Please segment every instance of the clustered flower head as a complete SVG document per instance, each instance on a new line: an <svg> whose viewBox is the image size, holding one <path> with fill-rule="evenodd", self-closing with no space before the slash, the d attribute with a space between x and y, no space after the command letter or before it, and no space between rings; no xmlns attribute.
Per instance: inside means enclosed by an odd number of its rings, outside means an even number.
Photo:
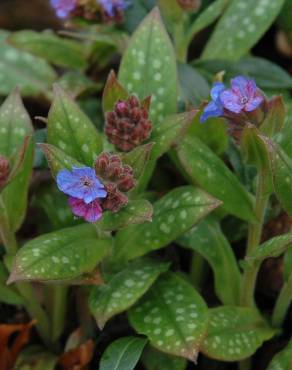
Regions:
<svg viewBox="0 0 292 370"><path fill-rule="evenodd" d="M256 110L264 100L264 97L256 85L254 81L241 76L238 76L231 80L231 86L228 90L223 83L215 82L211 90L211 101L204 109L203 113L200 118L201 122L205 122L210 117L217 117L224 116L232 118L232 114L248 114L248 113Z"/></svg>
<svg viewBox="0 0 292 370"><path fill-rule="evenodd" d="M133 176L133 171L131 167L127 165L123 165L119 156L106 153L102 153L96 160L94 165L94 169L90 167L73 167L71 171L64 169L58 172L57 177L57 186L62 192L69 196L68 202L73 214L91 223L95 222L102 217L103 211L108 210L112 212L117 212L129 202L126 193L135 186L135 180Z"/></svg>
<svg viewBox="0 0 292 370"><path fill-rule="evenodd" d="M125 9L130 5L130 1L126 0L97 0L97 1L101 7L102 13L103 16L106 21L121 21L123 18L123 14Z"/></svg>
<svg viewBox="0 0 292 370"><path fill-rule="evenodd" d="M196 11L200 8L201 4L201 0L177 0L178 4L180 5L183 10L188 11Z"/></svg>
<svg viewBox="0 0 292 370"><path fill-rule="evenodd" d="M77 0L50 0L52 6L55 10L58 17L63 18L67 18L70 16L71 12L73 12L77 6Z"/></svg>
<svg viewBox="0 0 292 370"><path fill-rule="evenodd" d="M124 152L129 151L141 144L144 141L149 138L152 128L152 124L149 118L147 108L140 102L136 96L131 96L126 100L117 102L113 111L107 113L106 116L105 132L110 142L115 145L116 148Z"/></svg>

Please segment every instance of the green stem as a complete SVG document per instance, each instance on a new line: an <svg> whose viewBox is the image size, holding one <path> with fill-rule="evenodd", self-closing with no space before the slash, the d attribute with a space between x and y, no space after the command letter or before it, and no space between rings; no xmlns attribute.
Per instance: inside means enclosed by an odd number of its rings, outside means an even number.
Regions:
<svg viewBox="0 0 292 370"><path fill-rule="evenodd" d="M2 241L5 247L6 251L8 255L12 255L16 254L18 248L17 247L17 242L15 236L15 235L11 230L9 223L9 220L6 209L3 202L3 200L0 196L0 233Z"/></svg>
<svg viewBox="0 0 292 370"><path fill-rule="evenodd" d="M53 342L57 341L62 333L64 328L67 308L67 304L68 288L69 287L60 285L61 286L50 286L46 289L48 289L48 307L50 315L51 321L51 339Z"/></svg>
<svg viewBox="0 0 292 370"><path fill-rule="evenodd" d="M177 60L182 63L186 63L187 61L188 48L189 42L187 36L186 38L184 23L180 23L175 27L174 34L174 43L176 54Z"/></svg>
<svg viewBox="0 0 292 370"><path fill-rule="evenodd" d="M278 297L275 305L272 317L272 325L275 327L281 327L285 319L288 310L292 300L292 274L288 281L284 284Z"/></svg>
<svg viewBox="0 0 292 370"><path fill-rule="evenodd" d="M195 251L193 251L191 265L190 274L190 278L193 285L198 291L201 291L203 283L205 279L207 270L207 266L204 259L200 254Z"/></svg>
<svg viewBox="0 0 292 370"><path fill-rule="evenodd" d="M258 246L260 242L261 238L265 212L268 203L269 195L266 191L266 177L264 171L259 170L258 174L255 207L255 215L257 219L257 222L249 225L247 249L246 257L249 257ZM259 268L257 265L250 265L246 264L246 265L243 277L241 297L241 306L254 306L254 294L257 276Z"/></svg>

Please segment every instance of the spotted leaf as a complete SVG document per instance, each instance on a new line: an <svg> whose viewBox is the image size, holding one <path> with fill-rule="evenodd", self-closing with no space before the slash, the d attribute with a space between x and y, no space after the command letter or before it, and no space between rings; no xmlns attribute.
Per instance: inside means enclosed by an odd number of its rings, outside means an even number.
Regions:
<svg viewBox="0 0 292 370"><path fill-rule="evenodd" d="M277 354L275 356L267 368L267 370L290 370L292 367L292 340L287 346L287 347Z"/></svg>
<svg viewBox="0 0 292 370"><path fill-rule="evenodd" d="M207 59L222 59L235 61L246 54L252 48L274 21L284 4L284 0L277 0L273 1L265 0L240 0L236 1L231 1L226 11L218 23L214 31L203 52L202 58Z"/></svg>
<svg viewBox="0 0 292 370"><path fill-rule="evenodd" d="M269 327L267 324L255 309L250 308L225 306L213 309L210 310L210 317L208 333L207 337L204 339L201 350L206 356L222 361L237 361L248 357L254 354L264 341L269 340L275 334L275 330Z"/></svg>
<svg viewBox="0 0 292 370"><path fill-rule="evenodd" d="M147 346L143 353L142 360L143 364L147 370L185 370L187 365L187 361L183 358L166 354L151 347L152 346Z"/></svg>
<svg viewBox="0 0 292 370"><path fill-rule="evenodd" d="M292 180L292 160L280 147L274 146L273 159L272 158L273 166L273 176L274 188L276 195L286 212L291 216L292 214L292 186L291 188Z"/></svg>
<svg viewBox="0 0 292 370"><path fill-rule="evenodd" d="M32 134L33 129L31 121L29 115L24 107L18 90L16 89L9 95L0 108L0 153L10 159L20 147L23 143L25 137Z"/></svg>
<svg viewBox="0 0 292 370"><path fill-rule="evenodd" d="M102 329L107 321L112 317L117 314L124 311L133 305L149 288L161 273L166 271L168 268L168 264L158 263L147 261L139 260L130 264L124 269L111 278L106 285L99 287L93 288L91 292L90 303L90 308L97 321L98 326Z"/></svg>
<svg viewBox="0 0 292 370"><path fill-rule="evenodd" d="M32 172L34 152L34 145L32 137L26 137L22 145L17 152L15 156L15 165L10 176L10 180L2 192L2 197L3 205L10 228L15 231L19 229L25 217L27 206L30 181Z"/></svg>
<svg viewBox="0 0 292 370"><path fill-rule="evenodd" d="M177 98L177 78L176 61L173 48L171 42L162 22L158 8L155 8L144 20L133 35L130 41L128 48L123 56L119 73L119 80L125 86L129 93L135 93L142 99L150 95L152 95L150 113L150 117L155 125L163 121L164 117L172 113L176 112Z"/></svg>
<svg viewBox="0 0 292 370"><path fill-rule="evenodd" d="M123 337L111 343L107 348L103 354L100 363L99 370L133 370L138 362L142 352L147 342L145 339L136 337Z"/></svg>
<svg viewBox="0 0 292 370"><path fill-rule="evenodd" d="M255 217L253 209L253 197L245 189L237 178L228 168L221 159L214 154L210 149L197 138L187 136L178 147L178 155L184 169L191 178L194 184L198 184L212 195L222 201L224 209L234 215L244 220L251 221L255 221Z"/></svg>
<svg viewBox="0 0 292 370"><path fill-rule="evenodd" d="M22 95L28 96L29 95L33 95L46 94L51 87L51 84L57 79L57 75L47 62L42 59L8 45L6 39L9 33L2 30L0 33L0 76L1 81L0 86L0 95L7 95L18 86L20 88Z"/></svg>
<svg viewBox="0 0 292 370"><path fill-rule="evenodd" d="M163 352L187 358L192 361L196 361L200 346L206 334L208 323L208 310L204 301L192 286L182 278L173 273L166 273L158 279L158 280L139 302L129 312L129 319L131 324L138 333L147 336L150 341L151 345Z"/></svg>
<svg viewBox="0 0 292 370"><path fill-rule="evenodd" d="M110 231L124 228L129 225L136 224L140 224L146 222L152 221L152 217L153 209L151 204L146 200L140 199L142 200L131 200L126 207L122 208L118 213L105 212L101 220L96 223L101 229Z"/></svg>
<svg viewBox="0 0 292 370"><path fill-rule="evenodd" d="M59 37L51 31L38 32L29 30L24 30L12 33L7 40L18 48L32 53L58 66L72 68L82 68L86 67L86 55L85 53L86 49L83 44L75 41Z"/></svg>
<svg viewBox="0 0 292 370"><path fill-rule="evenodd" d="M256 248L250 256L248 256L248 260L252 262L260 263L266 259L267 258L274 257L278 257L282 254L289 248L292 246L292 233L287 233L289 234L282 235L271 239L262 244L257 248Z"/></svg>
<svg viewBox="0 0 292 370"><path fill-rule="evenodd" d="M169 193L154 204L154 209L152 222L133 226L118 232L116 239L114 260L129 260L145 254L151 251L164 247L169 243L185 232L219 205L219 201L203 191L197 188L190 186L186 186L177 188Z"/></svg>
<svg viewBox="0 0 292 370"><path fill-rule="evenodd" d="M121 158L123 163L128 165L131 166L134 172L134 178L138 180L143 174L146 166L150 158L152 149L153 147L153 143L149 143L147 144L138 146L138 147L127 153L121 153Z"/></svg>
<svg viewBox="0 0 292 370"><path fill-rule="evenodd" d="M71 170L73 166L82 166L82 164L75 159L71 157L64 152L58 148L52 145L48 144L39 144L39 145L42 149L46 157L53 176L56 177L57 173L61 170L65 168Z"/></svg>
<svg viewBox="0 0 292 370"><path fill-rule="evenodd" d="M103 91L102 102L103 111L105 115L105 113L113 110L116 102L119 100L125 100L127 99L129 95L127 91L120 83L117 79L114 71L111 71L109 75Z"/></svg>
<svg viewBox="0 0 292 370"><path fill-rule="evenodd" d="M241 283L241 276L234 253L230 244L222 232L217 222L207 219L202 221L196 226L181 236L177 241L181 245L197 252L203 256L210 264L214 273L215 287L216 293L224 305L236 305L238 303L238 292L240 291ZM229 289L225 289L227 285Z"/></svg>
<svg viewBox="0 0 292 370"><path fill-rule="evenodd" d="M56 231L48 234L45 234L30 241L23 246L16 255L13 268L8 282L32 280L33 281L68 281L79 278L83 275L92 272L111 247L111 239L98 239L95 227L89 224L80 225Z"/></svg>
<svg viewBox="0 0 292 370"><path fill-rule="evenodd" d="M92 166L93 161L102 150L102 137L89 119L79 108L76 104L59 86L55 85L54 90L54 98L48 117L48 143L53 145L63 150L66 154L87 165Z"/></svg>

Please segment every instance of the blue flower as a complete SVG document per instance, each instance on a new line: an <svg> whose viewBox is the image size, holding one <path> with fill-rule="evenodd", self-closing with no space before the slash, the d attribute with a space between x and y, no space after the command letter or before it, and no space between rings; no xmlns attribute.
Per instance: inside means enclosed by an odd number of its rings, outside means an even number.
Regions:
<svg viewBox="0 0 292 370"><path fill-rule="evenodd" d="M130 1L126 0L97 0L97 1L102 7L105 13L110 17L115 17L116 13L119 11L125 10L130 4Z"/></svg>
<svg viewBox="0 0 292 370"><path fill-rule="evenodd" d="M83 200L87 205L93 201L98 198L105 198L107 195L107 193L104 186L97 177L93 168L87 167L73 167L72 172L66 169L61 170L57 175L57 185L59 189L66 194L72 197Z"/></svg>
<svg viewBox="0 0 292 370"><path fill-rule="evenodd" d="M225 88L224 84L219 82L215 82L212 87L210 94L212 99L209 103L204 109L202 114L200 118L201 123L205 122L208 118L213 117L217 117L222 116L224 108L221 101L220 97L222 92Z"/></svg>
<svg viewBox="0 0 292 370"><path fill-rule="evenodd" d="M50 0L50 2L52 6L56 11L57 16L61 18L67 18L70 14L75 8L77 4L77 0Z"/></svg>
<svg viewBox="0 0 292 370"><path fill-rule="evenodd" d="M223 105L226 109L232 112L237 114L243 112L250 112L255 110L261 104L264 99L260 93L254 81L246 78L242 76L238 76L231 80L231 88L224 91L220 94L220 98Z"/></svg>

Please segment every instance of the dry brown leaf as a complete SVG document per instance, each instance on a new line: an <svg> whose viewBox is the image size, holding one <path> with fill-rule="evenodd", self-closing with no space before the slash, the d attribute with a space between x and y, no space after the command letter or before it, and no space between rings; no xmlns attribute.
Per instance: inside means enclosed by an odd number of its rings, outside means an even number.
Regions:
<svg viewBox="0 0 292 370"><path fill-rule="evenodd" d="M94 342L90 339L76 348L70 350L62 355L59 360L58 364L65 370L85 370L87 369L87 365L91 362L93 356L94 348Z"/></svg>

